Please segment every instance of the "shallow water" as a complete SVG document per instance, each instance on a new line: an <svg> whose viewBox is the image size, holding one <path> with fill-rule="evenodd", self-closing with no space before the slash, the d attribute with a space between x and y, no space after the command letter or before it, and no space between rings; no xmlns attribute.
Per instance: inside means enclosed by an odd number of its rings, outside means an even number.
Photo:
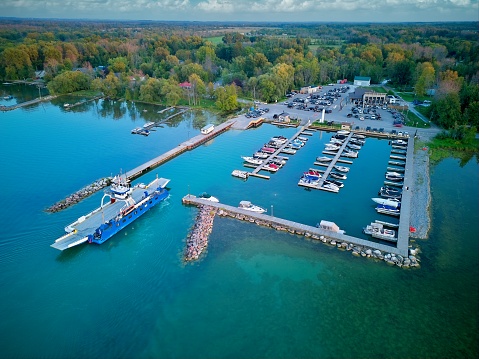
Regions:
<svg viewBox="0 0 479 359"><path fill-rule="evenodd" d="M389 153L387 141L368 139L339 194L305 190L296 185L301 173L310 167L331 135L317 132L284 168L267 180L252 178L245 182L231 176L232 169L241 169L241 155L249 155L275 134L289 136L296 131L265 126L249 131L229 131L210 142L167 163L141 178L146 183L157 174L170 179L171 197L101 246L87 244L61 253L49 247L71 221L98 206L101 192L60 213L47 214L42 209L96 179L130 169L196 135L205 123L217 120L207 113L188 114L146 137L130 134L130 129L161 117L155 112L160 109L151 105L93 102L66 112L62 104L78 100L58 98L56 102L0 114L2 121L0 144L4 190L0 212L3 219L0 231L0 316L0 356L9 358L64 357L105 358L212 357L285 358L312 357L337 358L366 357L453 358L476 357L478 353L478 227L478 165L475 158L462 167L453 159L444 160L431 171L433 225L429 239L417 241L421 249L421 269L405 270L361 258L328 246L231 219L217 217L206 255L192 265L183 265L181 258L187 235L198 210L181 205L182 195L206 191L233 206L245 198L274 211L274 215L313 225L322 219L333 220L350 235L360 235L362 226L378 218L372 200L383 179Z"/></svg>

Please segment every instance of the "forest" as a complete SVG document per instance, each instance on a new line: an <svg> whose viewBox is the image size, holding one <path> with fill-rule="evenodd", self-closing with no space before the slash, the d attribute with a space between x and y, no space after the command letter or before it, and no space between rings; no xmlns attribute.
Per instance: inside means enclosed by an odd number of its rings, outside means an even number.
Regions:
<svg viewBox="0 0 479 359"><path fill-rule="evenodd" d="M426 115L441 127L461 133L461 128L479 129L479 54L477 22L446 23L304 23L238 23L123 21L0 19L0 77L5 81L42 78L52 95L81 91L96 91L107 97L161 103L169 105L186 104L193 106L204 106L209 104L226 113L239 109L237 98L254 99L270 102L281 101L289 91L310 85L322 85L342 79L353 80L355 76L368 76L375 85L388 79L388 86L412 93L416 99L431 99Z"/></svg>

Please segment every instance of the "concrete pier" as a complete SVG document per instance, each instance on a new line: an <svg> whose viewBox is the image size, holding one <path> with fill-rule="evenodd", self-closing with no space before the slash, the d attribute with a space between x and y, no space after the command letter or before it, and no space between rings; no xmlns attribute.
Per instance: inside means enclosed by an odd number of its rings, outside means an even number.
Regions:
<svg viewBox="0 0 479 359"><path fill-rule="evenodd" d="M387 253L391 253L405 257L408 257L408 236L409 230L408 223L399 227L399 237L396 246L378 243L330 231L288 220L272 216L265 214L261 214L220 203L216 203L190 195L186 195L181 201L185 204L199 206L208 206L217 208L219 214L223 211L233 215L234 218L237 214L241 218L246 217L254 220L253 222L289 232L289 233L296 234L319 239L322 237L326 237L331 240L328 242L344 243L365 248L369 248ZM404 230L407 225L407 232L404 237Z"/></svg>

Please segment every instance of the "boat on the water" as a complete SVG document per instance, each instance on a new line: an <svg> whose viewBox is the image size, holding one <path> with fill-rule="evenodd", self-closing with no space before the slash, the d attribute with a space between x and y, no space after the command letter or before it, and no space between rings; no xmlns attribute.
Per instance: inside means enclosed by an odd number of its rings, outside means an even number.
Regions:
<svg viewBox="0 0 479 359"><path fill-rule="evenodd" d="M375 203L390 206L396 208L400 206L400 202L398 199L386 198L371 198Z"/></svg>
<svg viewBox="0 0 479 359"><path fill-rule="evenodd" d="M406 160L407 157L405 155L397 154L391 154L390 157L391 159Z"/></svg>
<svg viewBox="0 0 479 359"><path fill-rule="evenodd" d="M345 166L338 165L334 165L333 168L341 172L349 172L350 168Z"/></svg>
<svg viewBox="0 0 479 359"><path fill-rule="evenodd" d="M278 142L282 144L286 143L288 139L286 137L282 136L275 136L270 139L273 141Z"/></svg>
<svg viewBox="0 0 479 359"><path fill-rule="evenodd" d="M367 227L362 229L365 234L371 235L372 237L381 239L393 242L397 242L397 238L395 236L395 231L391 229L384 228L383 224L375 222L370 223L372 224L365 226Z"/></svg>
<svg viewBox="0 0 479 359"><path fill-rule="evenodd" d="M379 195L386 198L397 198L395 199L401 198L402 192L402 190L392 187L388 186L384 186L382 187L381 187L378 193L378 195Z"/></svg>
<svg viewBox="0 0 479 359"><path fill-rule="evenodd" d="M262 147L260 151L264 153L272 154L277 151L276 150L276 149L269 147L265 147L267 146L263 147Z"/></svg>
<svg viewBox="0 0 479 359"><path fill-rule="evenodd" d="M355 133L352 137L354 138L361 139L365 139L366 137L367 136Z"/></svg>
<svg viewBox="0 0 479 359"><path fill-rule="evenodd" d="M263 164L263 160L252 157L244 156L241 157L245 162L256 165L260 165Z"/></svg>
<svg viewBox="0 0 479 359"><path fill-rule="evenodd" d="M203 192L197 197L199 198L207 200L212 202L219 203L219 201L216 197L212 196L209 194L205 192Z"/></svg>
<svg viewBox="0 0 479 359"><path fill-rule="evenodd" d="M344 187L344 183L340 181L333 179L329 179L324 181L325 184L330 183L331 183L337 187L340 188Z"/></svg>
<svg viewBox="0 0 479 359"><path fill-rule="evenodd" d="M344 140L337 139L333 137L333 138L330 139L330 143L332 144L341 146L343 144Z"/></svg>
<svg viewBox="0 0 479 359"><path fill-rule="evenodd" d="M347 143L349 144L345 147L348 149L353 150L360 150L362 147L359 145L351 143Z"/></svg>
<svg viewBox="0 0 479 359"><path fill-rule="evenodd" d="M326 180L323 184L322 188L323 188L332 192L336 192L335 193L339 192L339 187L330 182L326 182Z"/></svg>
<svg viewBox="0 0 479 359"><path fill-rule="evenodd" d="M385 205L378 204L376 208L376 211L379 213L396 216L399 216L400 214L400 209L398 208L393 207Z"/></svg>
<svg viewBox="0 0 479 359"><path fill-rule="evenodd" d="M329 162L333 159L332 158L325 156L319 156L321 157L317 157L316 160L320 162Z"/></svg>
<svg viewBox="0 0 479 359"><path fill-rule="evenodd" d="M409 142L399 139L397 140L393 140L391 143L394 145L406 146L408 143Z"/></svg>
<svg viewBox="0 0 479 359"><path fill-rule="evenodd" d="M277 165L273 163L269 163L265 165L262 168L262 169L267 170L271 172L277 172L280 167Z"/></svg>
<svg viewBox="0 0 479 359"><path fill-rule="evenodd" d="M358 153L357 152L345 149L341 154L341 156L346 157L352 158L356 158L358 157Z"/></svg>
<svg viewBox="0 0 479 359"><path fill-rule="evenodd" d="M131 188L124 175L118 175L113 178L110 187L105 193L102 198L100 207L89 213L79 218L74 222L65 227L66 234L55 241L51 246L62 251L80 244L87 242L91 243L102 244L156 205L166 199L169 195L168 191L165 187L169 183L170 179L158 178L155 179L147 185L140 183ZM105 202L106 197L110 200Z"/></svg>
<svg viewBox="0 0 479 359"><path fill-rule="evenodd" d="M345 136L349 135L350 131L344 130L341 130L337 131L338 136L339 135L343 135Z"/></svg>
<svg viewBox="0 0 479 359"><path fill-rule="evenodd" d="M385 176L387 180L397 182L404 180L404 175L394 172L387 172Z"/></svg>
<svg viewBox="0 0 479 359"><path fill-rule="evenodd" d="M384 226L392 228L399 228L399 224L387 222L379 220L375 220L375 222L383 225Z"/></svg>
<svg viewBox="0 0 479 359"><path fill-rule="evenodd" d="M330 176L336 179L346 180L347 178L347 176L341 173L332 172L331 171Z"/></svg>
<svg viewBox="0 0 479 359"><path fill-rule="evenodd" d="M259 213L263 213L267 210L257 205L253 205L250 201L241 201L238 207L238 208L250 211Z"/></svg>
<svg viewBox="0 0 479 359"><path fill-rule="evenodd" d="M247 179L249 174L248 173L247 171L235 170L232 171L232 176L237 177L243 179Z"/></svg>
<svg viewBox="0 0 479 359"><path fill-rule="evenodd" d="M262 159L266 159L271 155L261 152L256 152L253 154L253 158Z"/></svg>
<svg viewBox="0 0 479 359"><path fill-rule="evenodd" d="M321 221L319 224L316 224L316 227L319 228L329 231L341 234L345 234L345 231L340 229L334 222L322 220Z"/></svg>
<svg viewBox="0 0 479 359"><path fill-rule="evenodd" d="M298 183L298 185L319 186L319 178L317 177L307 175L303 175L300 179Z"/></svg>
<svg viewBox="0 0 479 359"><path fill-rule="evenodd" d="M340 146L333 144L328 143L326 144L325 145L325 150L330 151L335 151L339 150Z"/></svg>

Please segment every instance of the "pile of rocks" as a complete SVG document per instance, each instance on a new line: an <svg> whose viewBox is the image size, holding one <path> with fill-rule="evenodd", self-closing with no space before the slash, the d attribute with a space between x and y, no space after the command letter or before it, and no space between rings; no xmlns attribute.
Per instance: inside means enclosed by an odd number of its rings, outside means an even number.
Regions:
<svg viewBox="0 0 479 359"><path fill-rule="evenodd" d="M46 209L47 212L57 212L62 210L72 205L77 203L83 199L111 184L112 179L111 177L107 177L98 180L72 194L66 198L54 204Z"/></svg>
<svg viewBox="0 0 479 359"><path fill-rule="evenodd" d="M208 244L208 237L212 230L214 218L218 209L208 206L200 206L200 210L196 218L195 224L192 231L187 239L186 252L185 250L184 260L188 262L189 261L197 260Z"/></svg>

